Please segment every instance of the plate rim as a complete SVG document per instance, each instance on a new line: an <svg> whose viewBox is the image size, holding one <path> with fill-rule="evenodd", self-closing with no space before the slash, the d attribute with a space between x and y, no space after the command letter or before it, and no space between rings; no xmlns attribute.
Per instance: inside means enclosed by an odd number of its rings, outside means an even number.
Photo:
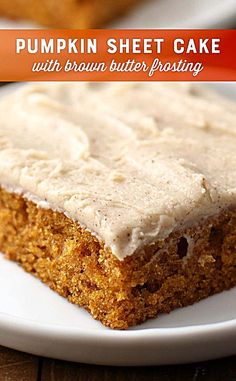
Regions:
<svg viewBox="0 0 236 381"><path fill-rule="evenodd" d="M35 320L31 319L22 318L12 315L6 313L0 312L0 326L12 330L16 330L20 333L21 332L35 333L36 332L44 335L57 335L58 338L71 338L75 339L82 338L98 339L100 338L108 340L110 339L114 340L115 339L124 341L132 339L138 340L148 336L152 340L170 338L177 337L175 338L191 335L192 337L196 335L213 334L221 333L234 330L236 331L236 318L228 320L212 323L185 326L181 327L146 328L144 329L120 330L114 329L97 329L85 328L81 329L75 326L71 327L66 325L45 323L45 322L40 323Z"/></svg>

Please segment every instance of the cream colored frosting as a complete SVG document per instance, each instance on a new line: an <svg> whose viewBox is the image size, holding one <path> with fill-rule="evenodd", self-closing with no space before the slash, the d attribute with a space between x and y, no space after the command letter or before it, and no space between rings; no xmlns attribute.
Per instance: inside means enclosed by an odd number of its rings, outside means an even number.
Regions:
<svg viewBox="0 0 236 381"><path fill-rule="evenodd" d="M49 207L63 212L89 230L105 243L120 260L158 239L164 239L174 230L216 213L221 209L236 204L236 105L223 99L213 96L189 84L138 83L134 84L84 84L53 83L27 85L1 101L0 109L0 181L2 185L16 192L20 192L43 207Z"/></svg>

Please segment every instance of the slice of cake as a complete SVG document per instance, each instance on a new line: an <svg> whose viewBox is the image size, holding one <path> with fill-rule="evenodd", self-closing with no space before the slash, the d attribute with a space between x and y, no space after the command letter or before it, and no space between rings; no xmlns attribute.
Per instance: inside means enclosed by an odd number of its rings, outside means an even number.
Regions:
<svg viewBox="0 0 236 381"><path fill-rule="evenodd" d="M27 271L33 274L70 301L87 309L93 317L110 327L123 329L178 307L186 306L215 293L236 285L236 104L191 85L157 84L54 84L28 84L0 102L0 249L8 258L17 262Z"/></svg>
<svg viewBox="0 0 236 381"><path fill-rule="evenodd" d="M59 0L6 0L0 0L0 15L16 19L27 19L49 27L78 29L95 28L99 27L123 14L141 0Z"/></svg>

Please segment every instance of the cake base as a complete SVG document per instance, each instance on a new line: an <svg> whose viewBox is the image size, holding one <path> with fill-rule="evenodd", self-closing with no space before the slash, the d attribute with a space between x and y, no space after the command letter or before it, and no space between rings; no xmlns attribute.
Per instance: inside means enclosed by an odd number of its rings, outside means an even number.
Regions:
<svg viewBox="0 0 236 381"><path fill-rule="evenodd" d="M175 308L189 305L210 295L230 288L236 285L236 209L224 211L220 214L203 221L202 223L181 231L174 232L164 241L148 247L140 253L135 254L120 261L93 236L63 214L49 209L44 209L18 195L0 189L0 250L5 253L6 257L17 262L27 271L39 278L53 289L70 301L87 309L95 319L99 320L108 327L119 329L125 329L133 325L141 323L149 318L155 317L160 313L169 312Z"/></svg>
<svg viewBox="0 0 236 381"><path fill-rule="evenodd" d="M140 0L121 0L117 1L111 0L69 0L65 1L51 0L29 0L25 1L19 0L0 0L0 15L16 19L25 19L33 21L46 26L58 28L81 29L96 28L101 26L126 12L130 8Z"/></svg>

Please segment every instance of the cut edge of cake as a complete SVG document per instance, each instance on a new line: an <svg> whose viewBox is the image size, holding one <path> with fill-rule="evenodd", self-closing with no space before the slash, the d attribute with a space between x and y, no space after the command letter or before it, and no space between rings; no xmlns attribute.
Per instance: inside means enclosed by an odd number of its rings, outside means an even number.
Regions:
<svg viewBox="0 0 236 381"><path fill-rule="evenodd" d="M41 208L21 195L9 192L1 188L0 193L0 249L8 259L15 261L50 287L71 302L88 310L94 318L113 329L125 329L155 317L161 313L167 313L176 308L190 305L213 294L229 289L236 284L236 208L224 210L219 214L203 220L202 222L187 228L173 231L167 239L155 242L121 261L94 236L62 213Z"/></svg>

